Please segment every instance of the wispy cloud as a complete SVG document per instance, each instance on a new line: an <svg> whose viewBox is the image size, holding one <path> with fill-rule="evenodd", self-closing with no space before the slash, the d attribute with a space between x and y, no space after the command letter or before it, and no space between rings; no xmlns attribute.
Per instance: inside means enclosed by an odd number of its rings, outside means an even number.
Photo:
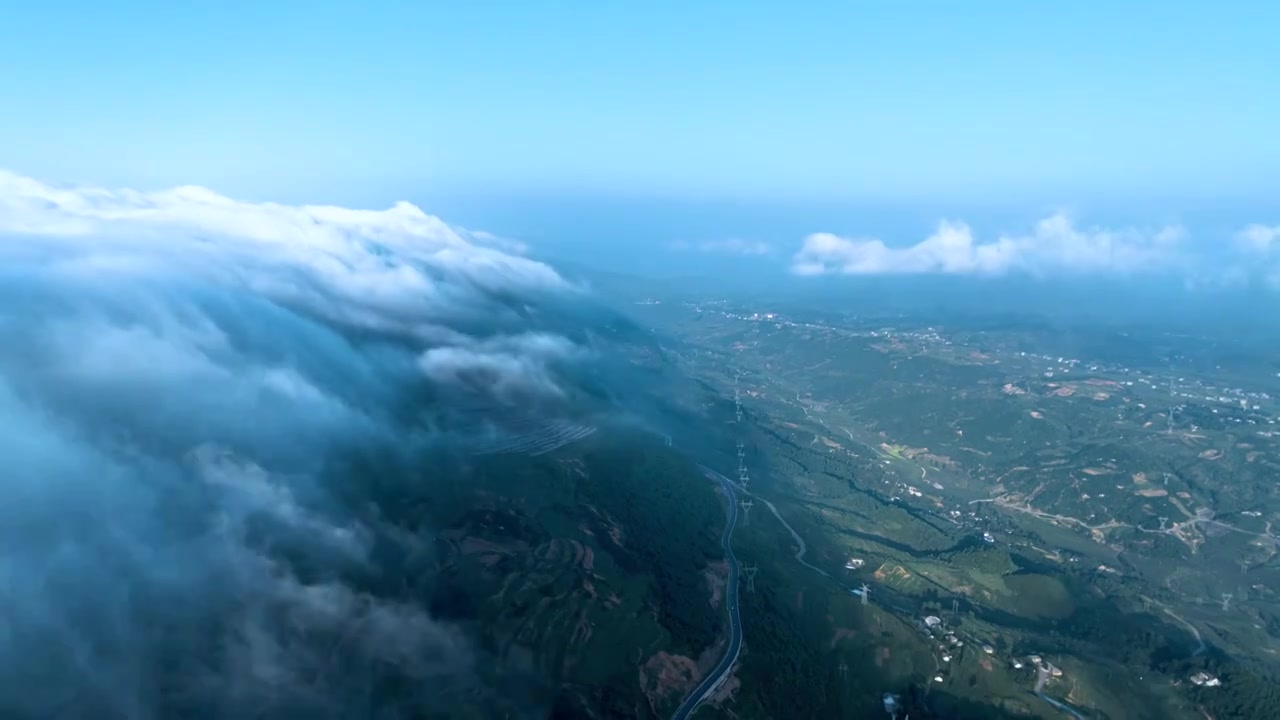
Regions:
<svg viewBox="0 0 1280 720"><path fill-rule="evenodd" d="M694 251L708 253L717 253L756 256L770 255L774 250L769 244L761 241L752 241L735 238L730 239L695 242L679 241L672 244L673 249L683 251Z"/></svg>
<svg viewBox="0 0 1280 720"><path fill-rule="evenodd" d="M1280 225L1270 226L1259 224L1251 224L1238 232L1236 238L1238 247L1253 254L1266 255L1271 253L1273 248L1280 247Z"/></svg>
<svg viewBox="0 0 1280 720"><path fill-rule="evenodd" d="M987 243L976 240L970 227L963 222L942 221L933 235L914 245L902 247L891 246L876 238L846 238L827 233L810 235L793 258L792 271L800 275L954 274L999 275L1015 272L1033 273L1135 271L1165 266L1176 259L1184 232L1179 226L1168 226L1152 231L1134 229L1078 228L1066 214L1055 214L1037 222L1028 235L1003 236Z"/></svg>

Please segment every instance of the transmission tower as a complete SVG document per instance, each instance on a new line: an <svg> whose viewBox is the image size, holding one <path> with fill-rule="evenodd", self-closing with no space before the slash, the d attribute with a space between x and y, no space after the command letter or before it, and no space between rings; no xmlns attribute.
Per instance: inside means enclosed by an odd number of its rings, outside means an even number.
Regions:
<svg viewBox="0 0 1280 720"><path fill-rule="evenodd" d="M746 468L739 468L739 483L741 487L745 490L749 484L749 480L748 473Z"/></svg>
<svg viewBox="0 0 1280 720"><path fill-rule="evenodd" d="M865 606L868 604L869 596L869 586L864 582L861 586L861 604Z"/></svg>
<svg viewBox="0 0 1280 720"><path fill-rule="evenodd" d="M743 512L743 526L745 527L749 525L749 511L753 505L753 501L749 499L745 499L740 502Z"/></svg>
<svg viewBox="0 0 1280 720"><path fill-rule="evenodd" d="M754 593L755 591L754 579L759 567L753 565L742 568L746 577L748 586L748 591Z"/></svg>
<svg viewBox="0 0 1280 720"><path fill-rule="evenodd" d="M1228 612L1229 608L1229 602L1233 597L1233 593L1224 593L1221 595L1222 599L1222 608L1224 612Z"/></svg>

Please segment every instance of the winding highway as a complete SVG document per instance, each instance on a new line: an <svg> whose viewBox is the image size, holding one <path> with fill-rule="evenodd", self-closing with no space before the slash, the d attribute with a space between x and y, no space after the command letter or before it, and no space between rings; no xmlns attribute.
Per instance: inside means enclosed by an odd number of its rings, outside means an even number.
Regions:
<svg viewBox="0 0 1280 720"><path fill-rule="evenodd" d="M764 503L788 531L796 543L794 558L798 563L831 580L844 589L859 596L862 591L846 588L829 573L805 561L807 547L801 536L786 522L772 502L747 492L723 475L703 465L698 465L707 478L718 481L724 489L728 497L728 518L721 542L722 548L729 563L729 576L726 585L726 610L729 616L730 628L729 646L720 662L688 696L672 716L672 720L686 720L703 700L711 695L727 677L740 654L742 639L742 630L739 607L739 565L731 546L731 538L738 517L738 492L742 493Z"/></svg>
<svg viewBox="0 0 1280 720"><path fill-rule="evenodd" d="M736 525L738 514L738 502L734 486L727 478L705 467L700 466L709 479L719 480L726 493L728 501L726 526L721 539L721 545L729 564L729 573L725 588L725 606L729 619L729 644L720 662L687 697L672 716L672 720L687 720L699 704L712 694L727 677L740 654L742 642L742 628L739 607L739 564L732 550L731 537Z"/></svg>

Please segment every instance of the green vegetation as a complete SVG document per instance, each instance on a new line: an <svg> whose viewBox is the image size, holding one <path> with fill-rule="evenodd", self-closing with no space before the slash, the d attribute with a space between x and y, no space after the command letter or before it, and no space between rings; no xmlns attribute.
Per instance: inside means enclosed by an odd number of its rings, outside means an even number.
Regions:
<svg viewBox="0 0 1280 720"><path fill-rule="evenodd" d="M579 499L596 507L627 531L621 542L614 541L604 525L596 524L596 535L621 568L628 573L652 572L655 581L660 623L670 632L675 650L695 656L715 641L723 622L721 610L710 606L705 571L709 562L722 558L718 535L724 524L724 510L712 486L688 459L633 436L616 441L597 445L583 455L587 479L578 488Z"/></svg>
<svg viewBox="0 0 1280 720"><path fill-rule="evenodd" d="M1168 333L1156 326L1063 325L1014 317L974 320L932 310L925 321L905 316L867 320L775 302L771 321L752 320L754 302L693 302L684 311L669 303L653 318L678 340L669 354L699 381L727 396L735 369L747 419L738 436L746 441L753 490L772 500L808 542L806 560L852 584L867 579L879 606L908 621L927 613L946 616L963 636L996 648L990 669L962 653L939 684L926 681L933 667L917 668L912 679L874 674L887 690L918 683L919 717L948 706L1059 714L1029 693L1035 674L1012 672L1011 653L1059 657L1066 675L1049 681L1046 692L1100 717L1259 717L1278 705L1272 696L1280 638L1280 495L1271 479L1280 468L1280 382L1265 346L1221 334ZM837 615L799 577L786 572L786 590L761 591L754 625L768 629L754 644L769 660L744 659L743 672L781 660L777 672L815 698L812 712L858 712L814 677L828 677L817 635L835 632ZM796 567L788 534L758 523L750 531L762 567ZM753 690L740 692L732 707L741 717L778 711ZM1200 670L1221 677L1222 687L1197 688L1187 679ZM842 570L850 555L866 561L861 571ZM749 686L773 687L761 669ZM804 593L803 608L788 601L792 591ZM1222 594L1231 593L1230 611L1222 609ZM897 637L894 652L913 643Z"/></svg>

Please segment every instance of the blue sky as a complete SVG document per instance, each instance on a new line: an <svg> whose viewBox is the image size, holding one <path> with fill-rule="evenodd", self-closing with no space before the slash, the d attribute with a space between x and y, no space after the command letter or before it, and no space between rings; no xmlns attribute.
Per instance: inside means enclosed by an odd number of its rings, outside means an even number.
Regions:
<svg viewBox="0 0 1280 720"><path fill-rule="evenodd" d="M192 4L127 0L111 3L12 3L0 28L0 130L7 139L0 161L24 173L112 183L199 182L266 194L294 185L340 194L348 182L448 190L829 198L850 195L931 200L995 193L1101 194L1249 196L1280 183L1280 43L1274 42L1280 7L1270 2L967 3L519 2L297 2Z"/></svg>
<svg viewBox="0 0 1280 720"><path fill-rule="evenodd" d="M672 226L660 233L663 242L724 239L725 233L880 232L874 225L923 238L940 217L1013 218L1020 227L1060 208L1100 218L1157 223L1200 221L1219 230L1265 220L1280 180L1280 90L1280 4L1272 2L804 2L293 2L195 4L122 0L116 3L12 3L0 31L0 167L49 180L154 188L191 182L240 197L382 206L401 198L494 230L534 235L562 232L564 217L620 203L644 224L697 226L691 239ZM850 208L862 209L872 228L849 220ZM742 230L713 227L737 213Z"/></svg>

